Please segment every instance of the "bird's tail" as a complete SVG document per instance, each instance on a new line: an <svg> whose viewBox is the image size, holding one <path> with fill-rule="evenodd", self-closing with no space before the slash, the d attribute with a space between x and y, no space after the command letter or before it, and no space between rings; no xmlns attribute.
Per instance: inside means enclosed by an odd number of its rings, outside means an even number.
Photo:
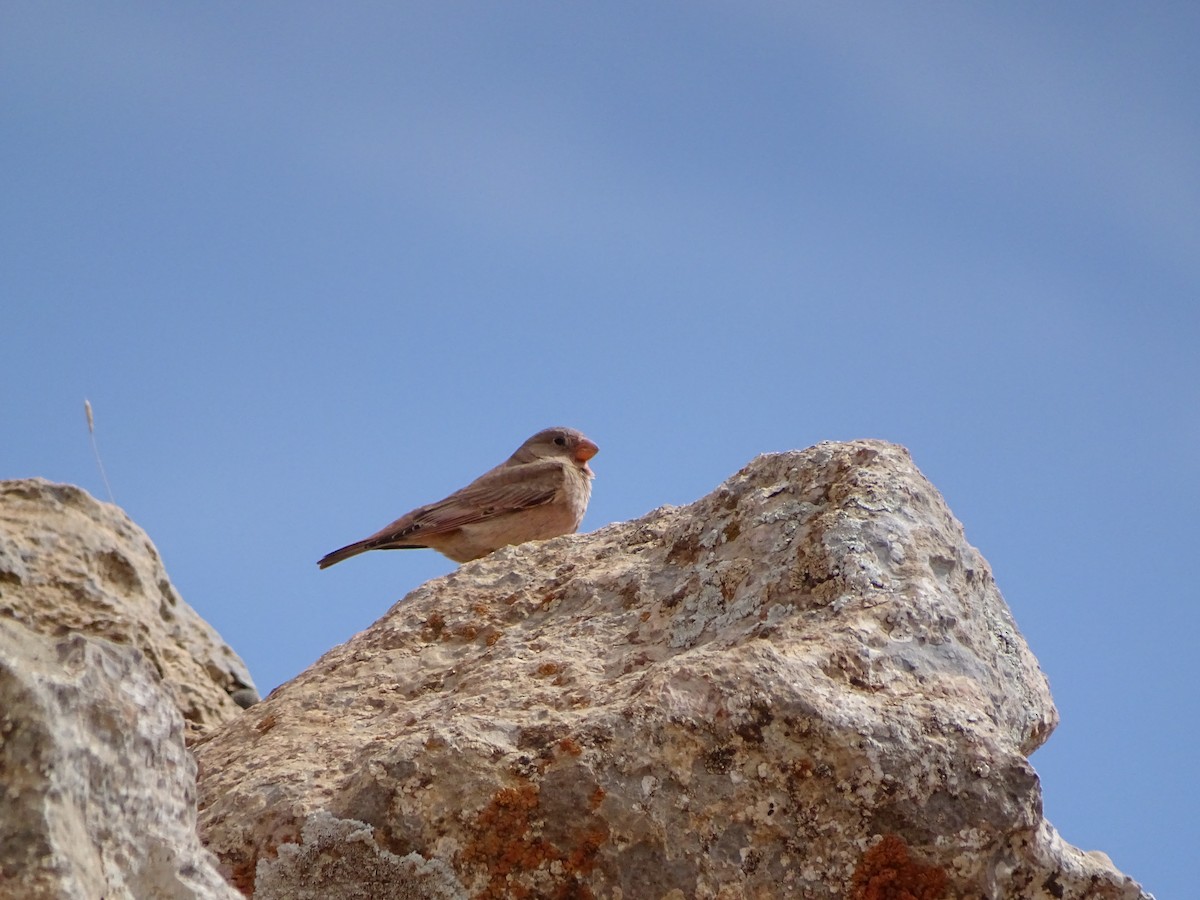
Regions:
<svg viewBox="0 0 1200 900"><path fill-rule="evenodd" d="M318 561L318 565L320 569L324 569L344 560L357 555L371 549L370 541L359 541L343 547L328 554Z"/></svg>
<svg viewBox="0 0 1200 900"><path fill-rule="evenodd" d="M374 536L351 544L327 554L318 563L319 569L324 569L344 560L370 550L381 549L428 549L427 545L412 543L395 543Z"/></svg>

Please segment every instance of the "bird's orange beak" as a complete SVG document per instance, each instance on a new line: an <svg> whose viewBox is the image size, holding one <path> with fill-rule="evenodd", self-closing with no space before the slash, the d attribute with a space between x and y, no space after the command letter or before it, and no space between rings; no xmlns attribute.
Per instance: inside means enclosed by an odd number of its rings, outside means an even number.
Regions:
<svg viewBox="0 0 1200 900"><path fill-rule="evenodd" d="M583 438L579 443L575 451L574 456L577 462L585 463L596 455L599 449L597 445L591 441Z"/></svg>

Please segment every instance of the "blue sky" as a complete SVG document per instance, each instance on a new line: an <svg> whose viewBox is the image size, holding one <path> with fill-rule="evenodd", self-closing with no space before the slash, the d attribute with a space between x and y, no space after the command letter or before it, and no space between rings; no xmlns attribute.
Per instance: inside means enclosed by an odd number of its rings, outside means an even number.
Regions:
<svg viewBox="0 0 1200 900"><path fill-rule="evenodd" d="M1195 570L1200 482L1200 91L1200 6L1186 3L783 3L107 4L10 2L0 10L0 322L0 477L46 476L106 495L87 438L83 398L94 404L99 445L116 499L154 539L179 590L246 659L264 693L370 623L412 588L454 566L432 553L370 554L321 573L315 559L483 472L541 426L568 423L602 446L586 530L700 497L758 453L863 436L905 443L984 554L1052 684L1063 725L1032 760L1043 778L1047 815L1072 844L1101 849L1162 898L1187 895L1196 828L1194 641L1200 626Z"/></svg>

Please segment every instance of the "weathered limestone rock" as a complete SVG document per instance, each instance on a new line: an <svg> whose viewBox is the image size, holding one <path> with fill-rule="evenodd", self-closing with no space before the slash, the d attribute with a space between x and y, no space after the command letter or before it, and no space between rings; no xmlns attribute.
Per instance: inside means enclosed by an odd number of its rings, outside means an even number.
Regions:
<svg viewBox="0 0 1200 900"><path fill-rule="evenodd" d="M439 860L427 860L413 852L401 858L377 845L371 827L359 821L336 819L322 809L308 817L303 827L302 844L283 843L276 858L259 860L256 870L255 900L326 900L330 897L376 900L381 897L421 900L460 900L466 896L449 866Z"/></svg>
<svg viewBox="0 0 1200 900"><path fill-rule="evenodd" d="M241 717L197 743L202 836L238 888L276 898L296 886L325 897L416 897L412 875L425 860L442 896L476 897L741 898L1146 898L1137 885L1106 862L1066 845L1043 819L1038 779L1026 758L1053 731L1056 715L1045 679L1015 625L986 564L902 448L863 440L758 458L703 500L589 534L505 549L417 589L373 625ZM356 864L364 872L407 872L392 880L374 875L371 890L345 879Z"/></svg>
<svg viewBox="0 0 1200 900"><path fill-rule="evenodd" d="M173 589L151 539L117 507L97 501L81 489L40 479L0 481L0 620L11 619L49 637L83 634L137 647L153 665L187 723L187 735L192 739L241 713L240 704L258 699L245 664Z"/></svg>
<svg viewBox="0 0 1200 900"><path fill-rule="evenodd" d="M149 898L233 900L239 896L220 876L196 835L195 764L184 743L182 718L141 650L76 633L56 638L41 635L16 622L0 618L0 897L4 900L145 900Z"/></svg>
<svg viewBox="0 0 1200 900"><path fill-rule="evenodd" d="M152 898L234 898L239 895L220 877L196 835L195 762L185 744L185 730L194 737L242 712L230 693L254 691L244 663L173 590L150 539L117 508L98 502L76 487L34 479L0 482L0 900Z"/></svg>

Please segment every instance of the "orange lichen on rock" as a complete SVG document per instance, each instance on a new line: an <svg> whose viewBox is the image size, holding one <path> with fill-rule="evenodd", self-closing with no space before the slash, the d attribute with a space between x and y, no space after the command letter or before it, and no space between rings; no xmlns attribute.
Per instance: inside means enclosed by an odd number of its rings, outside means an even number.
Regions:
<svg viewBox="0 0 1200 900"><path fill-rule="evenodd" d="M557 881L551 897L591 900L593 893L579 878L594 867L596 854L609 837L603 824L582 830L574 847L562 848L544 839L536 825L540 791L536 785L526 782L518 786L500 790L479 814L474 826L475 838L464 848L463 861L485 867L489 879L486 888L476 896L487 900L512 897L518 900L542 894L527 886L531 877L541 868L543 877L549 874L549 864L558 862L557 873L549 877Z"/></svg>
<svg viewBox="0 0 1200 900"><path fill-rule="evenodd" d="M503 897L506 886L511 889L517 886L506 885L510 872L533 870L557 856L548 842L533 836L530 823L531 815L538 805L538 788L532 784L526 783L519 786L498 791L476 819L476 837L464 850L463 857L465 861L485 865L490 877L487 891L481 896L490 897Z"/></svg>
<svg viewBox="0 0 1200 900"><path fill-rule="evenodd" d="M573 756L579 756L582 752L582 746L574 737L568 736L561 739L558 745L561 750Z"/></svg>
<svg viewBox="0 0 1200 900"><path fill-rule="evenodd" d="M877 844L865 852L852 877L851 892L852 900L942 900L947 887L947 878L943 868L924 865L912 859L907 846L899 836L889 833Z"/></svg>
<svg viewBox="0 0 1200 900"><path fill-rule="evenodd" d="M441 613L434 611L425 620L425 627L435 635L439 635L445 626L445 618Z"/></svg>

